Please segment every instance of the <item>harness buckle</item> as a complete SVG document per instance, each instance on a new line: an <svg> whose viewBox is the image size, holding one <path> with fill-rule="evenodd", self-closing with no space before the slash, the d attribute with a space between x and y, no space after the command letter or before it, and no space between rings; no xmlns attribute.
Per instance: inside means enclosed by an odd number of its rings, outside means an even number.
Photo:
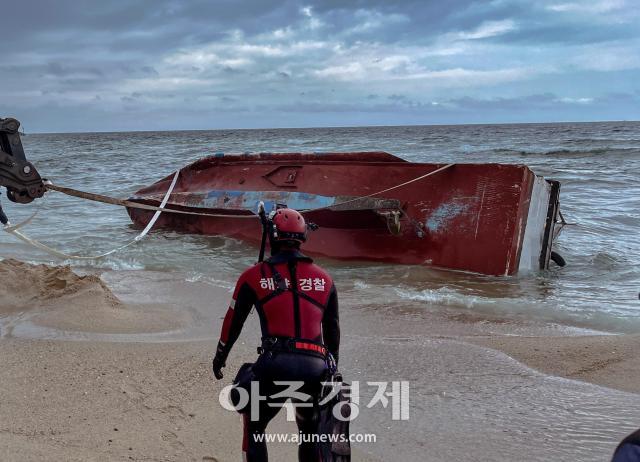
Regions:
<svg viewBox="0 0 640 462"><path fill-rule="evenodd" d="M257 347L257 353L260 355L267 351L272 350L277 343L278 341L279 340L275 337L263 337L261 346Z"/></svg>

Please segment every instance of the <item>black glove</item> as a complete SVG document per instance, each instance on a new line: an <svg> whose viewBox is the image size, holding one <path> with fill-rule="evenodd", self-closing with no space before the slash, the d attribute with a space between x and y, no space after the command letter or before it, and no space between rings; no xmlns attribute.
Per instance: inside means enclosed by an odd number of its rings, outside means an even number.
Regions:
<svg viewBox="0 0 640 462"><path fill-rule="evenodd" d="M221 380L223 377L222 369L226 366L225 362L217 353L212 362L212 367L213 373L215 377L217 380Z"/></svg>

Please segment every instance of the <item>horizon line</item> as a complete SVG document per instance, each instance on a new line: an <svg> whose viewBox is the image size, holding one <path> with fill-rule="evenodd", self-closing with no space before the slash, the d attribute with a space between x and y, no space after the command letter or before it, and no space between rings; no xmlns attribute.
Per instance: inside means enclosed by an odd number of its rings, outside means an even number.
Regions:
<svg viewBox="0 0 640 462"><path fill-rule="evenodd" d="M109 130L87 131L59 131L61 132L46 131L21 132L22 135L30 135L97 134L120 133L142 133L165 132L194 132L217 131L247 131L270 130L286 130L299 129L303 130L314 129L336 129L359 128L385 128L408 127L435 127L458 126L486 126L509 125L540 125L563 124L587 124L610 123L638 123L640 120L624 120L612 119L610 120L578 121L556 121L534 122L499 122L477 123L445 123L423 124L412 124L390 125L382 124L360 125L336 125L304 126L276 127L224 128L172 129L127 130Z"/></svg>

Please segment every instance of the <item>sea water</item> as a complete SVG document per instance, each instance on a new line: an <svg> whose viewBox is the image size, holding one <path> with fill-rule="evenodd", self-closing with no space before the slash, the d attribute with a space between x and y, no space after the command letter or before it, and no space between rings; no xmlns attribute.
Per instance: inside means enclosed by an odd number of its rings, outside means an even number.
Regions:
<svg viewBox="0 0 640 462"><path fill-rule="evenodd" d="M329 128L54 134L27 134L23 139L25 150L43 177L61 185L123 198L196 159L218 152L314 152L384 150L409 161L443 163L512 163L528 165L536 173L561 182L561 210L569 225L565 227L554 248L567 260L567 267L512 277L491 277L408 266L360 262L346 263L321 258L321 262L334 274L343 300L377 299L390 303L411 303L426 310L442 308L508 318L525 318L612 332L636 332L640 330L640 238L640 123L634 122ZM107 258L91 262L61 261L0 232L0 255L34 262L63 263L110 270L141 269L167 272L192 281L202 281L217 285L230 286L239 272L256 260L257 249L237 240L222 237L191 235L162 230L152 232L143 242ZM76 254L98 254L129 241L137 234L123 208L73 198L53 192L27 206L12 204L5 198L1 204L14 223L39 210L37 217L23 231L53 247Z"/></svg>

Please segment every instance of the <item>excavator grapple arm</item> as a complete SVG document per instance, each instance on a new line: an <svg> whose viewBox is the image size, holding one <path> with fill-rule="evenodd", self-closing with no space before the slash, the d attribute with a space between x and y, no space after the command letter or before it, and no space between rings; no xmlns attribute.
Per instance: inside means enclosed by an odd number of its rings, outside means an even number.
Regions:
<svg viewBox="0 0 640 462"><path fill-rule="evenodd" d="M7 190L7 197L14 202L21 203L28 203L37 198L42 197L45 192L45 187L42 179L34 166L26 159L19 132L20 123L14 118L0 118L0 186L5 186Z"/></svg>

